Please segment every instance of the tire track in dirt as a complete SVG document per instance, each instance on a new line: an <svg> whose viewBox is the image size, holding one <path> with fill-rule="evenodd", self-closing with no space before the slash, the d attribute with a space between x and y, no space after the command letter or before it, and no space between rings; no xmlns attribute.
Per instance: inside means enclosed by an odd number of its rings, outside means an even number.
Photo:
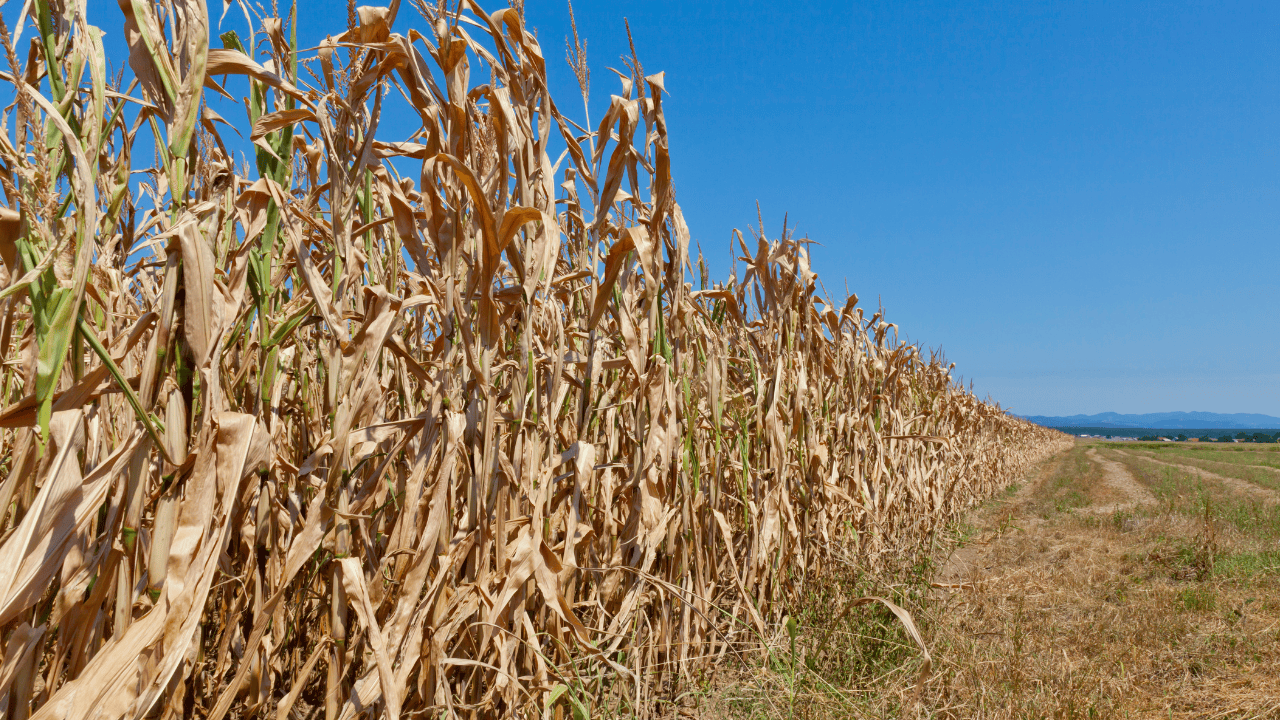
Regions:
<svg viewBox="0 0 1280 720"><path fill-rule="evenodd" d="M998 564L994 559L992 544L1000 541L1005 533L1004 529L992 531L991 525L998 524L1017 531L1039 535L1046 520L1036 514L1030 501L1044 483L1051 479L1056 469L1052 464L1041 468L1037 477L1030 479L1012 496L985 511L984 523L991 534L953 551L942 564L935 587L956 588L993 569ZM1144 486L1120 463L1103 457L1090 447L1085 456L1101 468L1103 482L1113 496L1125 499L1107 504L1079 508L1078 512L1091 515L1110 515L1118 511L1157 503L1155 496ZM1081 534L1078 544L1087 542ZM1055 540L1055 546L1062 545L1063 541ZM1074 541L1068 539L1066 545Z"/></svg>
<svg viewBox="0 0 1280 720"><path fill-rule="evenodd" d="M992 551L989 546L992 541L997 540L1002 533L997 531L988 535L991 530L988 526L982 534L988 537L973 540L961 547L953 547L941 565L934 586L940 588L957 588L964 584L963 580L972 580L977 574L993 569L987 560ZM976 515L998 515L1005 518L1006 523L1012 524L1016 520L1016 525L1022 528L1033 528L1044 521L1028 510L1031 499L1040 486L1049 479L1058 467L1058 463L1046 463L1037 470L1035 476L1024 482L1010 498L994 501L992 507L973 511ZM990 517L978 522L979 526L989 524Z"/></svg>
<svg viewBox="0 0 1280 720"><path fill-rule="evenodd" d="M1276 586L1269 574L1245 580L1199 578L1178 556L1178 549L1196 541L1196 518L1158 510L1162 505L1129 467L1130 457L1079 445L1057 465L1047 463L1016 492L984 505L968 516L974 534L950 553L932 585L936 610L935 653L957 670L948 678L939 706L978 708L995 696L1007 707L1035 707L1035 717L1061 715L1064 708L1100 708L1102 717L1220 717L1224 708L1240 709L1240 717L1276 717L1280 675L1276 674L1275 606L1245 605ZM1227 554L1249 547L1250 540L1227 535L1221 550ZM1083 494L1086 505L1056 504L1066 491ZM1116 510L1145 508L1133 518L1107 517ZM1224 481L1210 492L1229 492L1238 485ZM1214 598L1207 606L1189 604L1188 600ZM1028 688L1055 688L1050 696ZM1222 610L1231 607L1234 613L1225 621Z"/></svg>
<svg viewBox="0 0 1280 720"><path fill-rule="evenodd" d="M1102 468L1104 483L1120 494L1128 498L1128 501L1088 508L1083 511L1098 514L1111 514L1117 511L1144 505L1156 504L1156 498L1147 488L1140 484L1128 470L1118 462L1102 457L1094 448L1090 448L1085 455Z"/></svg>
<svg viewBox="0 0 1280 720"><path fill-rule="evenodd" d="M1126 456L1148 461L1155 464L1177 469L1221 482L1235 492L1261 500L1269 504L1274 504L1280 502L1280 495L1273 491L1242 479L1220 475L1196 466L1170 462L1159 460L1144 454L1137 454L1117 449L1116 452Z"/></svg>

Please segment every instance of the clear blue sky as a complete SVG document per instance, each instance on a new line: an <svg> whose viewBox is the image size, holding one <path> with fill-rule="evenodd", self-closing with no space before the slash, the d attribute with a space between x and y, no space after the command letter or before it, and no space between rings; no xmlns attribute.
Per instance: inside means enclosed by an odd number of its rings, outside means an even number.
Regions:
<svg viewBox="0 0 1280 720"><path fill-rule="evenodd" d="M799 231L815 240L814 263L833 294L847 286L873 308L879 298L910 340L943 349L978 391L1025 415L1194 410L1280 414L1280 143L1280 2L1200 2L592 2L574 5L591 64L595 108L619 88L608 66L621 67L627 16L646 72L666 71L667 111L678 200L719 277L727 274L729 231L755 224L758 200L770 235L780 232L784 212ZM562 111L581 112L573 79L563 60L569 13L563 1L527 0L526 12L542 43ZM303 1L302 36L309 38L343 29L345 3ZM93 20L118 37L115 2L92 0ZM421 22L407 1L396 29ZM223 29L244 25L233 8Z"/></svg>
<svg viewBox="0 0 1280 720"><path fill-rule="evenodd" d="M665 70L677 194L696 237L724 264L729 229L754 224L759 200L768 232L777 234L785 211L799 231L822 243L813 255L829 289L847 286L873 307L879 298L910 339L943 348L977 390L1026 415L1187 410L1280 413L1280 3L1270 2L579 2L576 7L600 91L615 91L601 64L616 64L626 45L621 15L628 16L646 71ZM567 14L562 3L530 3L526 10L549 56L560 56Z"/></svg>

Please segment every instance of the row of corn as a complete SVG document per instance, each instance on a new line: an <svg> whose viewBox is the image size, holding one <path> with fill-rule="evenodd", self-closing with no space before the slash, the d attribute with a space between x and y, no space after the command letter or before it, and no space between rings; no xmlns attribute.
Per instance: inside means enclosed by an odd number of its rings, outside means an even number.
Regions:
<svg viewBox="0 0 1280 720"><path fill-rule="evenodd" d="M739 272L714 284L688 233L672 184L662 74L646 76L632 54L602 117L570 119L554 104L543 50L515 7L487 13L471 1L351 9L345 31L300 51L294 9L271 13L252 3L230 3L256 30L212 38L210 13L202 0L120 0L128 69L113 72L96 25L117 15L79 0L34 0L3 6L6 107L0 134L0 390L0 716L7 718L275 717L280 718L583 716L604 698L625 714L648 716L701 669L759 646L818 573L840 564L874 572L929 538L961 510L1005 487L1067 440L966 393L941 359L897 340L894 326L822 291L804 239L733 236ZM586 100L590 77L576 37L569 58ZM417 127L397 140L378 128L385 116Z"/></svg>

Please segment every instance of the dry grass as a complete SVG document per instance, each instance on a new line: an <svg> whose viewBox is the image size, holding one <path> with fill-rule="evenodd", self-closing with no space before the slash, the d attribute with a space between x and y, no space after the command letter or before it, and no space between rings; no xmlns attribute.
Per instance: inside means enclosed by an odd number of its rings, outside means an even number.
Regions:
<svg viewBox="0 0 1280 720"><path fill-rule="evenodd" d="M354 9L347 31L297 53L290 18L261 17L257 33L208 48L209 16L200 0L122 0L131 76L112 79L85 3L32 0L26 25L3 34L14 104L0 135L3 403L0 419L0 714L7 718L233 717L316 718L623 714L644 717L667 710L706 671L774 640L785 615L836 577L900 566L962 510L1003 488L1065 440L969 395L939 358L897 342L894 326L821 292L803 239L736 236L744 273L713 285L692 245L672 187L662 74L644 76L634 55L604 118L574 124L551 100L542 50L516 10L418 3L420 32L389 8ZM234 126L256 144L255 168L237 166L227 148L228 130L203 101L223 88L247 98L251 123ZM422 120L408 138L382 138L377 123L389 111ZM574 67L587 94L584 45L575 41Z"/></svg>
<svg viewBox="0 0 1280 720"><path fill-rule="evenodd" d="M1129 456L1103 445L1094 450L1082 444L1042 465L1016 494L1005 494L971 514L952 545L939 550L938 569L898 586L922 628L934 660L934 670L918 694L910 686L918 667L885 618L863 617L856 624L819 617L799 633L802 657L835 627L851 639L839 649L844 658L799 664L799 674L785 666L752 670L708 694L703 717L900 717L904 714L940 718L1261 718L1280 717L1280 561L1274 512L1231 487ZM1110 459L1146 492L1147 501L1100 513L1118 502L1099 461ZM785 703L791 688L800 700L794 711Z"/></svg>

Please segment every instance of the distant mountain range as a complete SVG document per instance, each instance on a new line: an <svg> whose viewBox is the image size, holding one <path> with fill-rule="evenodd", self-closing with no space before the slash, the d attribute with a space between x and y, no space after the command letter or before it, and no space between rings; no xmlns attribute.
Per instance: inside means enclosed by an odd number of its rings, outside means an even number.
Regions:
<svg viewBox="0 0 1280 720"><path fill-rule="evenodd" d="M1237 429L1280 428L1280 417L1258 414L1241 413L1227 414L1204 412L1178 412L1135 414L1124 414L1108 412L1091 415L1078 415L1061 417L1043 416L1025 416L1031 422L1050 427L1100 427L1133 428L1197 429Z"/></svg>

